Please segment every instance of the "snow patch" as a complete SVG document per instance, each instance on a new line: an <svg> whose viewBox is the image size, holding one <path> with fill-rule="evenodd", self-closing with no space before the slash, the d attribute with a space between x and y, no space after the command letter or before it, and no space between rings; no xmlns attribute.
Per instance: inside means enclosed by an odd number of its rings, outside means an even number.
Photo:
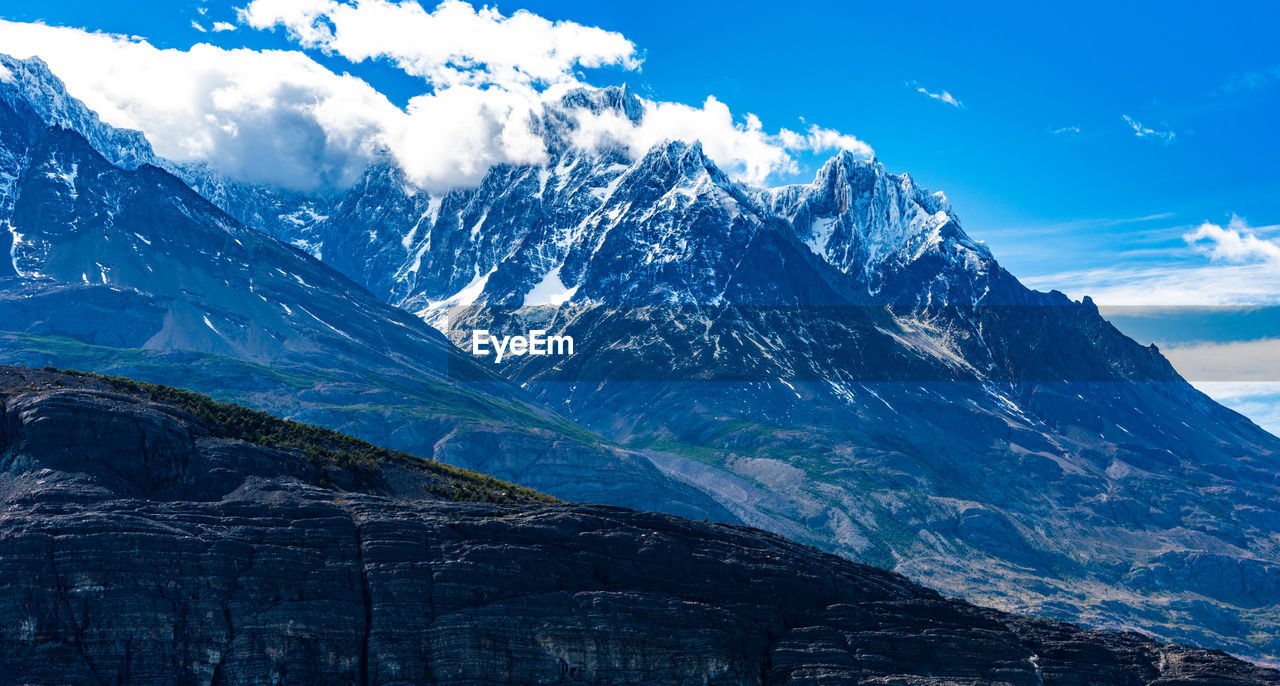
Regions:
<svg viewBox="0 0 1280 686"><path fill-rule="evenodd" d="M411 249L419 230L425 221L428 228L427 239L428 246L430 242L430 237L429 228L434 225L437 219L442 201L444 196L434 196L428 198L428 207L419 218L407 234L402 238L401 242L402 246L406 251Z"/></svg>
<svg viewBox="0 0 1280 686"><path fill-rule="evenodd" d="M323 242L313 242L301 239L290 240L290 245L309 254L318 260L322 260L322 254Z"/></svg>
<svg viewBox="0 0 1280 686"><path fill-rule="evenodd" d="M816 254L829 261L830 259L828 255L827 248L834 232L834 228L836 223L834 218L820 218L815 220L811 228L809 237L805 240L805 244Z"/></svg>
<svg viewBox="0 0 1280 686"><path fill-rule="evenodd" d="M46 174L48 178L61 180L67 187L72 198L79 197L76 188L76 183L78 176L78 163L72 163L69 170L65 170L60 172L49 172Z"/></svg>
<svg viewBox="0 0 1280 686"><path fill-rule="evenodd" d="M11 243L10 258L14 272L20 277L24 277L29 276L19 267L19 251L24 239L24 235L17 230L10 222L6 222L9 231L11 235Z"/></svg>
<svg viewBox="0 0 1280 686"><path fill-rule="evenodd" d="M427 306L415 313L418 317L431 326L445 332L449 329L447 315L449 310L456 307L467 307L473 304L483 292L489 279L497 271L497 264L485 274L480 276L478 264L476 268L476 275L469 283L452 296L439 301L428 301Z"/></svg>
<svg viewBox="0 0 1280 686"><path fill-rule="evenodd" d="M481 230L488 215L488 208L481 215L477 222L471 229L470 236L470 241L475 242L478 238Z"/></svg>
<svg viewBox="0 0 1280 686"><path fill-rule="evenodd" d="M334 332L350 341L355 342L355 339L346 333L330 324L317 316L305 307L299 305L299 308L318 322L322 324Z"/></svg>
<svg viewBox="0 0 1280 686"><path fill-rule="evenodd" d="M523 307L552 306L558 306L571 299L578 289L578 285L571 288L565 286L559 276L562 265L558 265L545 274L541 280L524 296Z"/></svg>
<svg viewBox="0 0 1280 686"><path fill-rule="evenodd" d="M776 377L779 382L785 385L795 394L798 399L802 397L793 385L780 377Z"/></svg>
<svg viewBox="0 0 1280 686"><path fill-rule="evenodd" d="M539 189L535 197L542 199L544 196L548 181L549 181L552 175L552 170L545 166L541 166L538 171Z"/></svg>
<svg viewBox="0 0 1280 686"><path fill-rule="evenodd" d="M308 203L303 205L293 212L281 216L281 221L290 224L296 229L300 229L311 226L324 220L329 219L327 215L319 214L312 205Z"/></svg>

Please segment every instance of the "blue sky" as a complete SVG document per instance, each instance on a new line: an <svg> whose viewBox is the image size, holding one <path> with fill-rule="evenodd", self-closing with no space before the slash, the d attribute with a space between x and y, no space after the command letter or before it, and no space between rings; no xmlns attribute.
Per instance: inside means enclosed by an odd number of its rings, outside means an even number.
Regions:
<svg viewBox="0 0 1280 686"><path fill-rule="evenodd" d="M864 140L891 171L911 173L922 185L947 193L970 235L989 243L1002 264L1032 286L1093 295L1103 305L1178 305L1275 304L1280 298L1280 49L1274 35L1280 24L1280 2L1243 2L1215 8L1206 3L983 3L838 3L574 2L503 2L496 7L506 17L520 10L618 33L633 44L639 68L574 69L574 77L595 85L627 83L648 99L700 106L711 95L730 109L737 122L754 113L768 132L816 125ZM24 3L2 0L0 18L143 37L155 47L185 50L200 42L231 48L300 50L334 73L351 72L399 107L434 87L393 59L354 60L306 46L283 31L247 27L235 11L249 2ZM1196 317L1194 328L1128 310L1117 316L1143 341L1159 341L1178 365L1178 347L1241 343L1232 317ZM800 169L770 176L769 182L806 181L830 150L793 153ZM1275 430L1280 428L1280 406L1269 401L1266 411L1250 410ZM1280 332L1264 327L1250 336L1280 352ZM213 31L215 22L227 22L236 30Z"/></svg>
<svg viewBox="0 0 1280 686"><path fill-rule="evenodd" d="M882 163L950 196L969 233L988 242L1012 272L1030 278L1095 267L1196 261L1180 236L1199 222L1226 223L1234 213L1264 232L1280 221L1280 130L1273 121L1280 112L1280 52L1273 32L1280 23L1280 4L1259 2L1216 8L1203 3L1072 4L994 3L977 8L957 3L921 3L906 9L892 3L794 3L781 11L776 3L507 2L496 5L505 15L524 8L552 20L568 20L621 33L636 44L644 61L639 72L604 68L587 75L593 83L626 82L651 97L697 105L712 94L738 113L754 112L770 127L802 127L801 119L855 135L873 146ZM250 31L200 33L190 23L236 22L235 8L245 3L130 2L125 12L115 3L72 2L0 4L0 17L145 36L156 46L186 48L193 43L297 49L279 32ZM423 83L384 62L355 65L313 50L308 52L333 69L360 75L399 104L423 90ZM927 97L915 89L950 93L960 107ZM800 179L810 173L818 160L806 155ZM1139 137L1127 117L1153 132Z"/></svg>

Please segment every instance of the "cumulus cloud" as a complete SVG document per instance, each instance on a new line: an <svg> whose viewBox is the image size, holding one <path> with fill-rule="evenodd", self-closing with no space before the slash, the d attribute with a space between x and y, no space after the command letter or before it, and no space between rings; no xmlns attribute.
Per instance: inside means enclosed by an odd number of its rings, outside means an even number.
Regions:
<svg viewBox="0 0 1280 686"><path fill-rule="evenodd" d="M641 67L635 45L620 34L570 22L554 22L521 10L507 17L495 10L447 0L430 12L411 0L254 0L239 12L241 23L253 28L282 30L303 48L320 50L353 62L379 59L423 80L425 90L400 109L364 80L329 70L299 50L229 49L200 43L187 50L160 49L142 39L46 25L0 21L0 49L17 57L40 56L80 99L112 125L142 130L160 155L179 161L202 161L233 178L303 190L345 187L380 155L390 155L416 185L432 192L476 184L492 165L545 162L547 149L532 124L568 89L587 85L581 70L603 67L631 70ZM644 99L644 116L637 124L618 113L579 111L575 142L583 146L620 145L635 157L666 139L700 140L706 153L735 178L757 184L797 168L793 153L847 150L870 158L871 148L851 135L811 125L804 133L781 128L770 133L754 115L736 115L713 95L698 106ZM218 21L214 32L237 28Z"/></svg>
<svg viewBox="0 0 1280 686"><path fill-rule="evenodd" d="M300 45L338 54L353 62L386 57L406 72L438 85L499 85L509 88L537 83L542 85L573 81L572 71L579 67L594 68L614 65L636 70L640 64L634 44L620 34L567 21L553 22L521 9L507 18L494 8L485 7L477 10L465 2L446 0L430 13L415 1L361 0L353 4L331 0L253 0L241 13L242 20L256 29L284 28Z"/></svg>
<svg viewBox="0 0 1280 686"><path fill-rule="evenodd" d="M1136 136L1140 138L1151 138L1162 142L1167 145L1173 143L1176 139L1176 133L1171 130L1163 130L1155 129L1145 126L1140 122L1126 114L1122 114L1122 118L1131 128Z"/></svg>
<svg viewBox="0 0 1280 686"><path fill-rule="evenodd" d="M532 117L549 99L545 87L583 85L576 69L612 66L628 70L641 67L635 45L621 34L570 22L553 22L523 10L506 17L489 7L477 10L467 3L447 0L430 12L414 1L362 0L352 3L329 0L253 0L241 13L242 21L257 29L282 28L302 46L337 54L353 62L385 58L407 73L423 78L442 95L466 87L489 87L485 93L509 93L512 108ZM797 168L790 151L820 152L847 149L870 158L872 148L852 136L814 126L804 135L785 129L769 135L754 115L736 118L725 104L710 95L700 107L644 99L644 115L638 125L619 113L579 112L574 141L581 146L621 145L636 157L664 139L700 140L707 154L734 176L749 183L763 183L772 174L791 172ZM535 160L538 143L517 133L515 124L505 130L525 160ZM432 108L429 97L410 103L410 110Z"/></svg>
<svg viewBox="0 0 1280 686"><path fill-rule="evenodd" d="M1234 215L1226 228L1206 221L1195 230L1184 235L1184 240L1196 251L1208 256L1213 260L1231 263L1267 262L1280 267L1280 242L1258 237L1242 218Z"/></svg>
<svg viewBox="0 0 1280 686"><path fill-rule="evenodd" d="M643 99L644 115L637 124L619 113L578 111L573 143L585 149L621 144L635 158L662 141L676 139L702 141L704 152L731 175L751 184L763 184L773 173L797 171L797 165L790 153L800 151L821 152L847 150L864 157L874 156L871 147L852 136L813 125L803 134L784 128L772 134L766 132L761 121L752 114L736 123L728 106L711 96L699 107Z"/></svg>
<svg viewBox="0 0 1280 686"><path fill-rule="evenodd" d="M951 94L947 91L934 92L930 91L913 81L908 84L908 87L913 88L916 92L926 96L957 108L962 108L963 104Z"/></svg>
<svg viewBox="0 0 1280 686"><path fill-rule="evenodd" d="M235 178L302 189L348 185L374 157L388 123L406 115L365 82L351 76L334 74L300 52L225 49L199 43L188 50L159 49L142 40L61 27L0 21L0 47L14 57L40 56L67 85L68 90L112 125L144 131L158 154L178 161L203 161Z"/></svg>
<svg viewBox="0 0 1280 686"><path fill-rule="evenodd" d="M215 21L212 26L212 30L215 32L227 32L236 30L236 26L231 23L223 21Z"/></svg>
<svg viewBox="0 0 1280 686"><path fill-rule="evenodd" d="M833 129L822 128L816 125L811 125L804 136L785 129L780 132L779 136L784 146L792 150L806 150L816 153L844 150L866 158L874 157L874 152L868 144L851 135L845 134Z"/></svg>

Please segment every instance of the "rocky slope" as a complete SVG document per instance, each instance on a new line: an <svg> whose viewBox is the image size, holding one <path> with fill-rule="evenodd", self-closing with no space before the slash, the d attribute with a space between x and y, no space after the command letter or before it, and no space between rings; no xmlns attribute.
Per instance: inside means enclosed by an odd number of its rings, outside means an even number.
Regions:
<svg viewBox="0 0 1280 686"><path fill-rule="evenodd" d="M827 162L811 183L764 190L735 184L693 143L670 141L633 160L620 149L581 150L569 144L578 112L612 111L636 121L644 109L624 88L572 92L538 124L552 155L546 166L496 166L478 187L431 196L416 190L391 165L375 165L355 187L337 196L308 198L218 178L208 170L165 165L238 218L307 250L383 299L439 326L464 346L474 325L514 334L535 322L575 334L579 351L571 358L513 358L498 370L545 403L634 451L560 452L511 441L510 431L446 433L415 413L432 394L352 392L339 396L307 367L297 393L236 389L237 398L570 496L747 522L848 557L894 568L933 586L985 603L1107 627L1130 627L1273 660L1280 654L1280 594L1274 581L1280 562L1280 441L1185 385L1156 349L1139 346L1111 327L1090 304L1025 289L964 231L947 200L874 162L841 155ZM8 345L29 360L151 374L155 358L133 359L119 348L59 349L36 326ZM145 302L108 304L62 283L47 311L78 313L58 325L96 342L75 323L81 311L128 320L151 311ZM219 368L204 376L200 358L166 359L215 390L254 373ZM109 149L119 137L70 115L59 118ZM322 370L327 376L364 361L347 353ZM31 319L34 300L20 294L8 304ZM88 263L63 275L64 283L99 271ZM389 386L371 367L358 384ZM682 483L654 478L654 463ZM325 345L348 345L332 334Z"/></svg>
<svg viewBox="0 0 1280 686"><path fill-rule="evenodd" d="M900 576L847 561L755 530L595 506L544 504L536 494L346 439L167 389L0 366L0 659L0 674L15 683L369 683L1028 684L1280 684L1280 674L1224 655L999 613L942 597ZM457 502L458 494L488 502Z"/></svg>
<svg viewBox="0 0 1280 686"><path fill-rule="evenodd" d="M512 357L499 371L583 425L644 453L673 476L703 488L742 521L857 559L897 569L931 585L984 603L1108 627L1129 627L1273 660L1280 656L1280 594L1273 589L1280 564L1280 441L1186 385L1156 349L1137 345L1105 321L1091 303L1026 289L965 231L947 200L874 162L842 154L827 162L810 183L761 190L733 183L695 143L668 141L635 160L608 149L588 152L564 144L576 109L613 108L633 119L644 116L624 89L573 93L541 123L553 157L546 166L496 166L478 187L430 197L414 191L392 166L375 166L355 188L328 201L323 217L285 234L384 298L434 323L465 348L475 327L508 334L539 326L575 336L573 357Z"/></svg>

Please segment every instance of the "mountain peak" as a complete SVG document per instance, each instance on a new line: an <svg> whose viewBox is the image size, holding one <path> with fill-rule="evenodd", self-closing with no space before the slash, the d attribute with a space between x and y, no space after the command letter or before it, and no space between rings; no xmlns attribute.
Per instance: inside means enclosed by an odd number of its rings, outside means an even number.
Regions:
<svg viewBox="0 0 1280 686"><path fill-rule="evenodd" d="M877 167L883 170L883 165L874 157L869 159L861 156L847 149L841 149L824 163L823 168L832 167L844 169L855 167Z"/></svg>
<svg viewBox="0 0 1280 686"><path fill-rule="evenodd" d="M706 174L718 185L725 187L733 186L733 182L727 176L706 154L700 141L689 141L678 139L666 139L655 144L634 164L630 174L647 174L664 181L675 182L680 178L692 179Z"/></svg>
<svg viewBox="0 0 1280 686"><path fill-rule="evenodd" d="M39 57L19 59L0 53L0 73L6 77L0 79L0 99L12 106L29 108L46 126L56 126L76 131L85 137L93 147L114 165L130 169L158 161L150 144L140 131L117 128L104 123L97 114L67 92L65 85Z"/></svg>
<svg viewBox="0 0 1280 686"><path fill-rule="evenodd" d="M630 88L625 84L621 86L611 86L603 88L587 87L576 88L566 93L561 99L561 105L568 109L586 109L596 114L611 112L621 114L633 122L639 122L645 113L643 104Z"/></svg>

